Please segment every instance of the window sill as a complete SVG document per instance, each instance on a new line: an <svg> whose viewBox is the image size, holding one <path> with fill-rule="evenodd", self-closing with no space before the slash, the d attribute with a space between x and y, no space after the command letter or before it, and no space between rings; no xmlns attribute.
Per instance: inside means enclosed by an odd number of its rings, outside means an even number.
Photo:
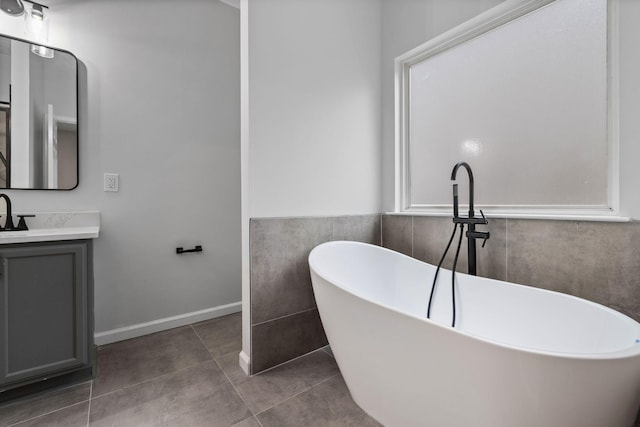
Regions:
<svg viewBox="0 0 640 427"><path fill-rule="evenodd" d="M582 214L574 212L519 212L483 209L485 216L489 218L520 219L547 220L589 221L606 222L631 222L632 218L599 212L591 212ZM452 210L447 211L434 209L422 209L418 210L408 210L400 212L386 212L385 215L410 216L452 217ZM467 212L461 206L461 212ZM476 208L476 216L480 215Z"/></svg>

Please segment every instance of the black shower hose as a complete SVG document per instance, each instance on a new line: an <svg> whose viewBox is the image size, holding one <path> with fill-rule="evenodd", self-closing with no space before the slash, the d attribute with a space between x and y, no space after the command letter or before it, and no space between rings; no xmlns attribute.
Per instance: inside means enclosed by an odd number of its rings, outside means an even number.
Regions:
<svg viewBox="0 0 640 427"><path fill-rule="evenodd" d="M432 303L433 298L436 286L438 274L441 267L447 254L456 233L456 223L454 225L451 236L447 245L437 266L432 285L428 305L427 318L430 318L430 314ZM454 264L452 272L452 286L453 316L452 327L455 327L456 308L455 305L455 290L454 286L455 282L455 271L462 240L464 224L460 224L461 231L457 249L454 261Z"/></svg>
<svg viewBox="0 0 640 427"><path fill-rule="evenodd" d="M460 223L460 235L455 257L452 270L452 284L451 288L452 294L452 307L453 311L452 322L452 327L455 327L456 319L456 311L455 288L455 276L458 258L460 253L461 245L464 233L464 224Z"/></svg>

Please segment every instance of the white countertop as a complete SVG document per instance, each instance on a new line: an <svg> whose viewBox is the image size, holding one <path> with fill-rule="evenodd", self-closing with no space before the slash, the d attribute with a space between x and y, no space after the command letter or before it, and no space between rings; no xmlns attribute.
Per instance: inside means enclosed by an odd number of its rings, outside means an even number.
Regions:
<svg viewBox="0 0 640 427"><path fill-rule="evenodd" d="M100 212L24 212L24 214L36 214L35 218L25 218L25 219L30 230L12 231L0 231L0 244L40 242L82 239L91 239L99 237L100 219ZM17 224L17 220L16 213L14 213L14 223Z"/></svg>

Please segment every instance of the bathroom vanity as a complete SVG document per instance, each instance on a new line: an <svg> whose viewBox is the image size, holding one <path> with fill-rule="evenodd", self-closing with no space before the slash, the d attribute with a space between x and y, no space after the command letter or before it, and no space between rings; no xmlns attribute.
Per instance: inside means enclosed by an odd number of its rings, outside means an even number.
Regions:
<svg viewBox="0 0 640 427"><path fill-rule="evenodd" d="M0 197L6 205L0 224L0 403L47 388L91 378L94 373L93 267L92 244L99 231L99 212L36 213L36 217L14 219L9 195L2 193ZM79 167L78 60L71 52L34 44L28 41L0 35L0 93L0 189L73 190L79 183Z"/></svg>
<svg viewBox="0 0 640 427"><path fill-rule="evenodd" d="M47 388L88 379L94 375L95 359L93 316L93 268L92 239L98 237L99 214L95 213L77 214L39 214L31 220L36 224L27 231L10 231L0 233L0 403L12 399Z"/></svg>

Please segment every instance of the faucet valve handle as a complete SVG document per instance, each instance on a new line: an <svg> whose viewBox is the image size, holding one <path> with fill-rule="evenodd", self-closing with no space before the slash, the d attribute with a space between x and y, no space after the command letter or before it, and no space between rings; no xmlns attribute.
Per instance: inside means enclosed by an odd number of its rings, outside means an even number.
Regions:
<svg viewBox="0 0 640 427"><path fill-rule="evenodd" d="M26 215L17 215L17 216L19 219L18 225L16 226L16 230L28 230L28 227L25 220L26 217L33 217L37 216L33 214L30 214Z"/></svg>
<svg viewBox="0 0 640 427"><path fill-rule="evenodd" d="M489 232L488 231L485 238L484 236L483 242L481 247L484 248L486 244L486 243L490 236Z"/></svg>
<svg viewBox="0 0 640 427"><path fill-rule="evenodd" d="M480 210L479 210L482 217L484 221L484 224L488 224L488 221L485 216L481 208ZM486 242L486 239L485 240ZM484 244L483 245L484 247Z"/></svg>

